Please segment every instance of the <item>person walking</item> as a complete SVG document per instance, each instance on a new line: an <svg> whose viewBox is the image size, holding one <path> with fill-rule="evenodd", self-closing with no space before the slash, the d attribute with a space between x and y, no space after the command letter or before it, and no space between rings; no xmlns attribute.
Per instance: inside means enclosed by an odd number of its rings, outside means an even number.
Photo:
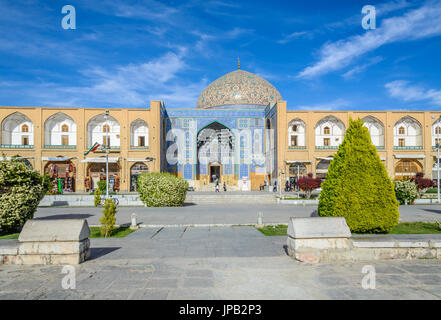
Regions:
<svg viewBox="0 0 441 320"><path fill-rule="evenodd" d="M215 192L219 192L219 182L216 182L215 191Z"/></svg>
<svg viewBox="0 0 441 320"><path fill-rule="evenodd" d="M224 181L223 186L224 192L228 191L227 190L226 184Z"/></svg>

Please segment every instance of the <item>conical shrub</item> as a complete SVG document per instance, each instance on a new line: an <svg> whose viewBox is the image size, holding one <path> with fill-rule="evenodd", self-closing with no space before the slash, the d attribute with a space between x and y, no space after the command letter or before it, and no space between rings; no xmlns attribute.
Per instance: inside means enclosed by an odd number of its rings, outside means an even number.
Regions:
<svg viewBox="0 0 441 320"><path fill-rule="evenodd" d="M396 198L393 184L372 142L368 129L363 126L363 122L359 119L355 121L350 118L350 125L346 132L345 137L329 167L327 177L322 186L322 190L319 202L318 216L343 216L352 232L361 233L387 233L398 223L399 214L398 209L399 204Z"/></svg>

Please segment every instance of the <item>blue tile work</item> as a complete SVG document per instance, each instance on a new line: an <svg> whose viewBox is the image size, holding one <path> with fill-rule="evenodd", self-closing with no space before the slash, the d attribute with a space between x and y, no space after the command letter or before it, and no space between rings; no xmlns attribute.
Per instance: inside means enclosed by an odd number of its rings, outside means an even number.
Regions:
<svg viewBox="0 0 441 320"><path fill-rule="evenodd" d="M191 141L183 144L184 149L178 158L178 163L174 165L167 163L167 171L172 172L180 172L184 179L192 180L199 174L204 175L208 174L208 169L206 164L197 164L197 133L210 124L216 121L223 125L232 131L235 137L235 148L234 153L237 164L227 163L223 163L222 174L237 174L240 178L249 176L249 172L263 172L265 169L265 157L262 155L259 160L253 156L260 151L263 153L265 140L264 133L265 117L270 113L268 107L265 109L260 106L253 108L250 106L246 106L242 109L238 106L234 106L234 109L228 109L228 105L221 108L199 109L167 109L164 114L167 132L173 129L180 129L182 138L185 139L190 136ZM241 130L251 130L251 138L241 148L236 136L240 134ZM246 147L252 155L248 162L240 157ZM175 141L167 141L166 145L168 149ZM269 116L274 117L274 113ZM168 139L171 135L167 134Z"/></svg>

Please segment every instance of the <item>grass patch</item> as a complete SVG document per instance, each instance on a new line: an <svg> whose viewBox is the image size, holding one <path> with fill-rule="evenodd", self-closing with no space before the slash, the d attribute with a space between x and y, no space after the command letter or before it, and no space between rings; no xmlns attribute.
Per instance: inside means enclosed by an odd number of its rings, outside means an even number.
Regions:
<svg viewBox="0 0 441 320"><path fill-rule="evenodd" d="M413 222L411 223L400 223L391 230L390 234L441 234L441 230L440 226L436 223L418 222Z"/></svg>
<svg viewBox="0 0 441 320"><path fill-rule="evenodd" d="M129 229L131 228L129 227L121 227L114 229L111 236L109 237L111 238L121 238L126 236L130 234L136 230ZM102 238L100 227L90 227L90 237L88 238Z"/></svg>
<svg viewBox="0 0 441 320"><path fill-rule="evenodd" d="M400 223L391 230L390 234L441 234L441 227L436 223L418 222L406 223ZM260 232L266 236L287 236L287 225L278 225L276 226L266 226L263 228L257 228ZM352 234L356 235L355 233Z"/></svg>
<svg viewBox="0 0 441 320"><path fill-rule="evenodd" d="M262 228L257 228L260 232L266 236L286 236L287 234L287 228L289 228L285 225L277 225L271 226L269 225Z"/></svg>
<svg viewBox="0 0 441 320"><path fill-rule="evenodd" d="M4 235L0 236L0 239L18 239L19 235L19 233L13 233L15 234Z"/></svg>
<svg viewBox="0 0 441 320"><path fill-rule="evenodd" d="M128 227L119 227L114 230L111 236L111 238L121 238L126 236L130 234L136 230L132 230ZM100 227L90 227L90 237L88 238L102 238L100 230ZM0 240L3 239L18 239L19 235L19 233L13 233L15 234L4 235L0 236Z"/></svg>

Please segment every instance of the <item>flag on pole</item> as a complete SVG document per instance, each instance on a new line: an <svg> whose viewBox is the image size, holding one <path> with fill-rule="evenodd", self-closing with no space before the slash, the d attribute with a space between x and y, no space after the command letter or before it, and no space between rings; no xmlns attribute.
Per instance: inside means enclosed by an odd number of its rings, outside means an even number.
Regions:
<svg viewBox="0 0 441 320"><path fill-rule="evenodd" d="M87 156L90 152L94 152L100 145L101 144L95 143L88 151L84 153L84 156Z"/></svg>

